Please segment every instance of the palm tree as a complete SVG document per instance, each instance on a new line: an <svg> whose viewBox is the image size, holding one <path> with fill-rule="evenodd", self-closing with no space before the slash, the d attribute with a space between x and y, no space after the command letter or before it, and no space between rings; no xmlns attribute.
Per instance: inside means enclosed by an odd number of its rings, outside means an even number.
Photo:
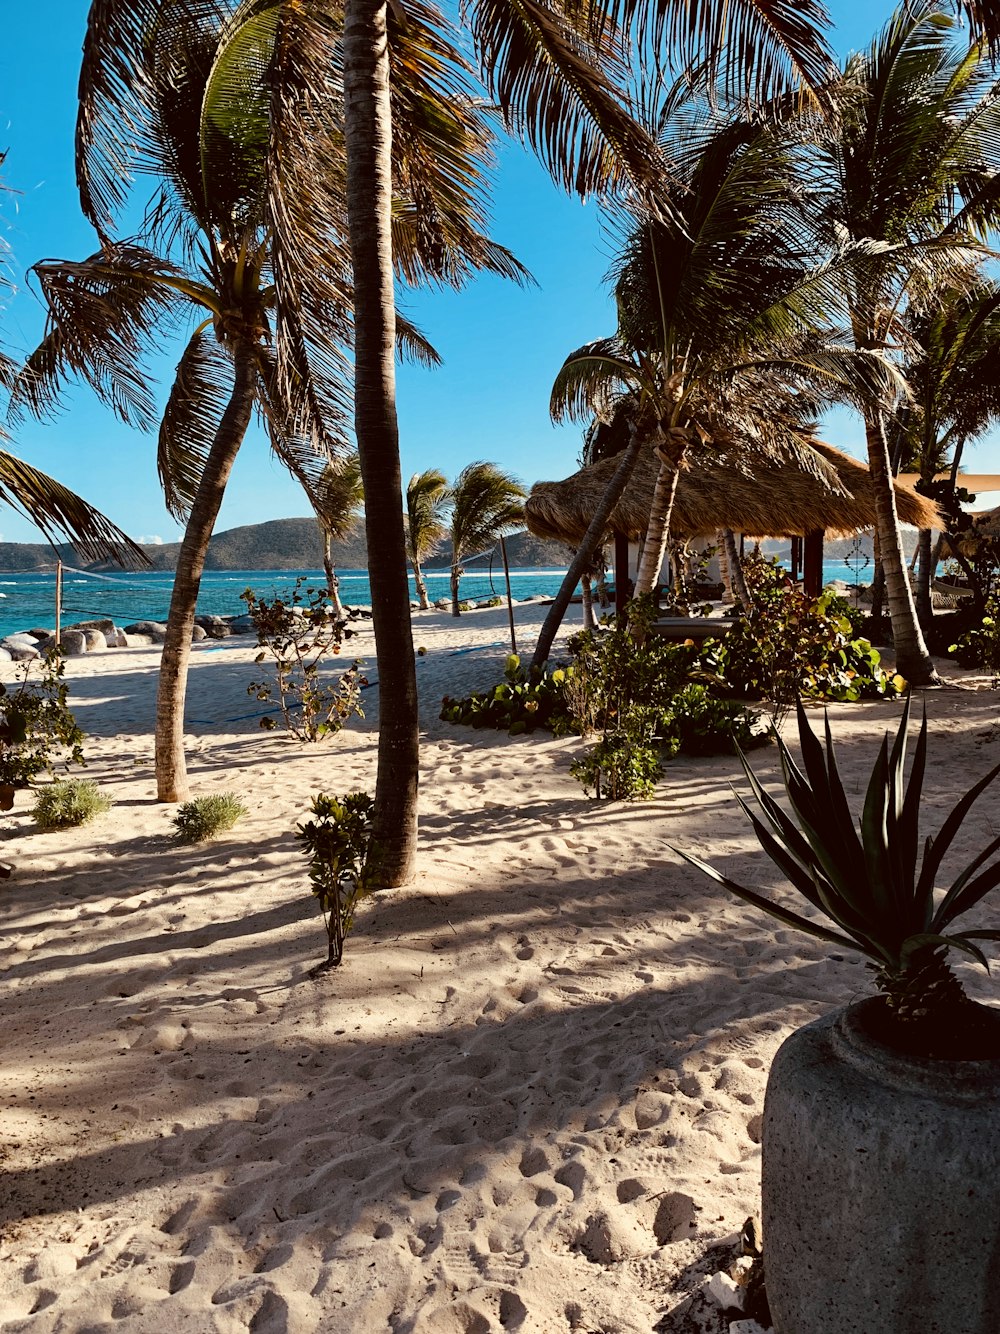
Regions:
<svg viewBox="0 0 1000 1334"><path fill-rule="evenodd" d="M23 396L40 411L67 372L81 374L125 419L151 426L154 409L137 362L161 321L193 307L201 317L182 360L160 429L160 471L171 510L187 518L173 594L157 704L157 781L160 800L184 797L183 704L195 602L207 544L233 462L256 407L281 458L310 489L332 451L347 449L352 295L347 254L343 144L340 124L317 120L317 98L326 106L339 77L336 65L317 73L317 83L294 94L285 63L295 57L288 37L297 7L201 0L136 3L127 13L113 0L93 0L85 48L78 127L78 178L83 208L102 236L102 250L85 263L35 266L51 314L47 338L35 356ZM420 178L420 206L397 209L393 246L404 270L438 276L481 266L516 276L521 272L508 253L481 235L462 188L477 181L492 142L481 113L474 108L438 113L452 87L437 75L443 52L415 20L400 47L397 74L413 84L400 99L400 122L410 133L396 172L405 201L409 177ZM111 240L114 216L128 204L127 182L138 169L162 181L137 242ZM401 323L399 342L428 361L434 355L414 330ZM309 169L287 148L292 127L312 145ZM305 219L288 219L293 200Z"/></svg>
<svg viewBox="0 0 1000 1334"><path fill-rule="evenodd" d="M411 477L406 490L406 527L407 553L413 570L415 584L421 610L429 610L430 603L422 571L422 563L439 548L447 534L446 512L451 503L451 491L443 474L436 470L430 469Z"/></svg>
<svg viewBox="0 0 1000 1334"><path fill-rule="evenodd" d="M349 455L329 461L311 492L310 498L317 516L323 539L323 562L328 592L336 619L343 619L345 613L339 590L339 584L332 558L332 542L343 542L355 534L361 520L361 509L364 498L359 459L355 451Z"/></svg>
<svg viewBox="0 0 1000 1334"><path fill-rule="evenodd" d="M463 560L492 548L500 537L524 524L522 502L526 493L514 478L490 462L476 462L466 466L455 481L451 494L452 511L450 529L452 548L451 581L452 613L456 618L460 615L459 588Z"/></svg>
<svg viewBox="0 0 1000 1334"><path fill-rule="evenodd" d="M965 444L981 436L1000 416L1000 284L982 272L966 271L956 275L953 285L937 289L921 307L910 306L904 321L907 352L904 371L912 396L897 413L905 444L904 467L919 472L921 488L931 494L940 493L947 513ZM930 530L921 530L915 597L922 625L932 618L931 587L934 564ZM950 466L950 483L936 483L936 476Z"/></svg>
<svg viewBox="0 0 1000 1334"><path fill-rule="evenodd" d="M813 267L811 226L803 208L801 151L790 135L758 121L737 118L721 121L698 102L672 110L663 134L678 182L669 218L633 218L612 271L618 315L617 333L585 345L569 356L557 376L550 403L554 418L610 411L613 435L626 426L631 439L611 488L619 494L641 448L653 448L660 462L635 590L638 597L654 589L669 540L671 511L681 469L703 452L743 454L749 467L754 454L794 458L839 485L808 444L809 420L824 397L883 391L889 369L877 354L853 355L823 326L831 295L831 273ZM579 577L575 562L541 632L533 661L540 664L549 652L568 591ZM581 549L578 562L589 560L588 544L603 541L611 508L606 500Z"/></svg>
<svg viewBox="0 0 1000 1334"><path fill-rule="evenodd" d="M816 192L821 230L843 276L842 297L855 347L866 349L893 346L901 333L899 319L909 300L931 290L959 264L973 264L981 252L979 235L994 216L998 190L995 172L1000 110L991 63L984 44L967 45L950 20L929 0L901 8L866 51L852 56L846 63L839 90L842 109L836 130L821 141L817 156L820 175ZM885 408L871 405L863 412L870 468L875 485L878 510L878 550L884 573L898 670L915 685L937 679L920 630L902 556L887 443Z"/></svg>

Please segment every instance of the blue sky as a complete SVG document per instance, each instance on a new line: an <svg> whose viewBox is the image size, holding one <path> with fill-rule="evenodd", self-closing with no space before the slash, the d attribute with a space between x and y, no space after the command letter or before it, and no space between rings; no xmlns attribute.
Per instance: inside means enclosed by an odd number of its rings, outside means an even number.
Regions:
<svg viewBox="0 0 1000 1334"><path fill-rule="evenodd" d="M512 143L502 151L494 194L492 235L515 252L536 278L538 287L523 288L486 276L459 293L431 291L405 294L403 307L437 348L445 364L434 372L404 365L399 371L398 398L403 476L433 465L451 477L472 459L492 459L514 472L526 484L574 471L581 442L578 426L553 427L546 408L553 377L566 354L584 341L612 331L615 321L603 279L610 258L596 207L562 196L529 154ZM7 6L0 60L0 147L9 149L3 177L14 193L0 203L17 291L0 312L0 337L15 356L35 345L43 329L41 307L25 281L25 270L41 258L83 258L97 247L79 211L73 175L75 97L88 0L51 0L41 8L23 3ZM69 392L65 409L54 422L20 424L14 436L13 450L79 492L139 539L175 540L181 532L162 504L155 468L155 439L121 426L85 387ZM301 491L271 456L262 434L254 428L241 450L217 529L309 513ZM886 1L834 3L835 45L842 52L865 44L892 7ZM847 414L838 414L826 426L826 438L861 457L864 452L861 430ZM38 541L38 531L10 509L0 511L1 540ZM1000 471L1000 448L992 439L967 455L966 467ZM164 397L180 345L155 366Z"/></svg>

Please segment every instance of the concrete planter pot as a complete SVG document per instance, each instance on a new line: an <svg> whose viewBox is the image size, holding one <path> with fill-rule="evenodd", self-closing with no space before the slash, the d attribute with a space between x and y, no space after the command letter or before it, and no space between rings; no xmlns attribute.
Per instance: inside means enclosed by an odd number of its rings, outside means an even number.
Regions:
<svg viewBox="0 0 1000 1334"><path fill-rule="evenodd" d="M791 1035L777 1053L768 1082L763 1124L763 1228L767 1291L777 1334L996 1334L1000 1329L1000 1059L951 1061L905 1056L873 1036L872 1021L883 1003L874 998L827 1016Z"/></svg>

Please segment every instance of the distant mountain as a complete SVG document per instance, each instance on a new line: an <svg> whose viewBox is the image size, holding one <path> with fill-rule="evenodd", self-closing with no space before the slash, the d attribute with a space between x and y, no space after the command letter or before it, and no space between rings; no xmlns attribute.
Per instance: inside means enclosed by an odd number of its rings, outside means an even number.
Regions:
<svg viewBox="0 0 1000 1334"><path fill-rule="evenodd" d="M205 567L212 570L243 569L322 569L322 544L317 523L311 518L290 518L235 528L212 536ZM53 569L58 558L68 565L94 570L112 568L106 563L84 562L69 543L53 548L44 544L0 543L0 571L25 572ZM568 549L559 543L543 541L526 532L514 534L506 542L511 565L521 568L566 566L569 559ZM367 551L363 530L353 539L332 545L335 566L342 569L367 569ZM154 571L175 569L180 543L143 547ZM450 549L446 547L428 562L429 568L447 567L450 563ZM488 567L488 558L468 562L469 570ZM497 550L493 567L499 567L500 558Z"/></svg>

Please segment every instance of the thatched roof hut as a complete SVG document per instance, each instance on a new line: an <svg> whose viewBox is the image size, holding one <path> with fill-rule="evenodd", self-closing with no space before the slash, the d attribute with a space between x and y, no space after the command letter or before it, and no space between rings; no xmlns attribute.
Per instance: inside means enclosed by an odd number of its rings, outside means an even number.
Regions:
<svg viewBox="0 0 1000 1334"><path fill-rule="evenodd" d="M822 480L792 463L754 461L750 472L728 465L698 463L680 474L671 525L671 532L678 537L712 536L723 527L754 538L803 536L824 529L829 537L844 536L876 527L875 497L868 467L826 443L814 441L813 448L836 469L844 493L833 492ZM578 546L620 459L611 457L581 470L561 482L536 482L525 504L526 525L534 535ZM636 542L645 534L659 462L652 450L643 450L629 483L611 517L608 531L617 530ZM895 483L896 501L901 522L922 528L943 528L936 505L907 486Z"/></svg>

